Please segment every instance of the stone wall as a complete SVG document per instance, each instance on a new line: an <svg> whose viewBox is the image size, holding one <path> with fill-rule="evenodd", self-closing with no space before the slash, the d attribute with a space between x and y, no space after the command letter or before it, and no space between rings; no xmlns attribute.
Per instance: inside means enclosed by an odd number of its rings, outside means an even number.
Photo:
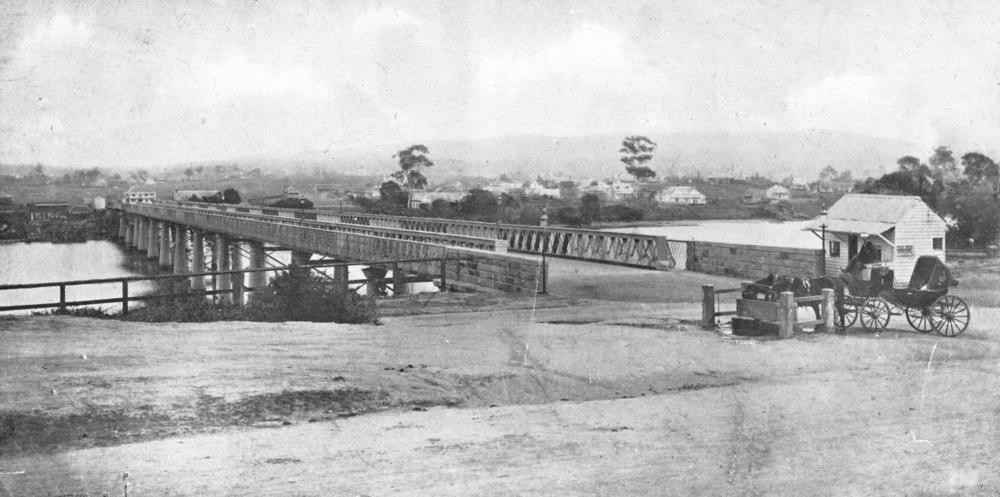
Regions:
<svg viewBox="0 0 1000 497"><path fill-rule="evenodd" d="M698 272L752 279L758 279L769 273L780 274L788 274L803 277L816 277L822 275L822 250L752 245L744 245L708 242L687 242L687 269Z"/></svg>

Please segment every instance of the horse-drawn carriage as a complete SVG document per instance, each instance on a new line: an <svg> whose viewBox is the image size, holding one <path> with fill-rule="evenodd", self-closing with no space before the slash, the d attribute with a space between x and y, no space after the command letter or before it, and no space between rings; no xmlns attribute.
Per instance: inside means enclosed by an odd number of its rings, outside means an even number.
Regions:
<svg viewBox="0 0 1000 497"><path fill-rule="evenodd" d="M880 264L850 264L838 279L827 276L811 279L772 275L744 287L742 294L744 299L776 301L782 291L791 291L797 295L816 295L825 287L836 291L834 322L838 328L845 329L858 321L866 330L877 331L887 328L891 316L903 315L916 331L926 333L933 331L949 337L956 336L966 330L970 320L970 309L961 298L948 294L948 288L956 284L945 264L935 256L923 256L918 258L907 288L893 288L894 275L892 269ZM810 303L816 312L819 317L818 304Z"/></svg>
<svg viewBox="0 0 1000 497"><path fill-rule="evenodd" d="M894 288L892 283L894 279L891 269L878 265L856 272L843 274L841 278L845 291L838 291L837 307L842 320L841 326L846 327L857 321L867 330L877 331L886 328L892 316L904 315L912 328L923 333L934 331L946 336L956 336L966 330L970 320L970 312L968 306L961 298L948 294L949 287L958 283L952 279L949 268L936 256L923 256L918 258L906 288Z"/></svg>

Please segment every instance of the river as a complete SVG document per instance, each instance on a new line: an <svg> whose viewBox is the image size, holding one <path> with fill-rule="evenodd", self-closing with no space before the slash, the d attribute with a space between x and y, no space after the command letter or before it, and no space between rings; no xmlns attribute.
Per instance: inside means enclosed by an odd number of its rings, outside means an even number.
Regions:
<svg viewBox="0 0 1000 497"><path fill-rule="evenodd" d="M141 276L155 270L143 257L131 255L118 245L110 241L103 240L78 243L49 243L45 242L0 244L0 284L21 284ZM20 305L59 302L59 287L0 291L0 305ZM120 297L122 292L119 283L90 284L67 286L66 300L88 300ZM141 295L152 290L152 285L146 282L136 282L129 285L129 295ZM108 304L105 309L117 309L121 306Z"/></svg>
<svg viewBox="0 0 1000 497"><path fill-rule="evenodd" d="M812 220L802 221L775 222L763 220L710 220L708 221L679 221L656 226L632 227L608 229L617 232L662 236L672 240L689 240L711 242L816 249L822 249L820 239L810 231L802 231L813 222Z"/></svg>

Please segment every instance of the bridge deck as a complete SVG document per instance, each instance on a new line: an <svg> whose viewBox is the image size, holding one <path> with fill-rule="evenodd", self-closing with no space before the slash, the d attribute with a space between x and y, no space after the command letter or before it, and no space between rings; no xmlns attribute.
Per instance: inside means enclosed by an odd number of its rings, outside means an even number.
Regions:
<svg viewBox="0 0 1000 497"><path fill-rule="evenodd" d="M605 231L479 222L433 218L393 216L353 212L340 212L274 208L244 205L208 205L190 202L179 202L182 207L231 213L315 221L319 223L418 232L426 236L431 233L482 239L506 240L508 251L584 260L592 262L616 264L654 269L684 268L684 242L672 242L663 237ZM680 253L681 257L673 257L671 249Z"/></svg>

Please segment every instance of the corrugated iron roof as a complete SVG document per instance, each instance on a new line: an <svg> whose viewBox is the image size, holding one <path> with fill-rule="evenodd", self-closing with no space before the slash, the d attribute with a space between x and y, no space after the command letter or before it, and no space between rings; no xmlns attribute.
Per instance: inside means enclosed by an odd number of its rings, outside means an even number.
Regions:
<svg viewBox="0 0 1000 497"><path fill-rule="evenodd" d="M852 193L845 195L828 209L827 219L866 221L889 223L896 224L911 209L922 204L922 200L916 196L859 194Z"/></svg>
<svg viewBox="0 0 1000 497"><path fill-rule="evenodd" d="M811 230L820 230L825 223L827 231L832 231L850 233L883 233L894 227L905 215L909 210L922 204L922 200L916 196L865 194L852 193L845 195L830 207L826 219L818 219L806 229Z"/></svg>

